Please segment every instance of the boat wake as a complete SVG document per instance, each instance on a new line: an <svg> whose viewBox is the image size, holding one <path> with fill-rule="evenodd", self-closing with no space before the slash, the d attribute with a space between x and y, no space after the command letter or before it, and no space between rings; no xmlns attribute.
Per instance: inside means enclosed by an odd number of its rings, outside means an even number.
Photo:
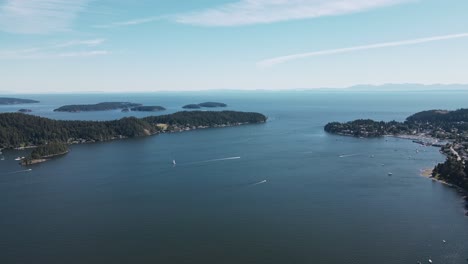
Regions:
<svg viewBox="0 0 468 264"><path fill-rule="evenodd" d="M226 158L215 159L204 161L205 162L212 162L218 161L233 160L242 158L240 157L228 157Z"/></svg>
<svg viewBox="0 0 468 264"><path fill-rule="evenodd" d="M262 180L264 181L257 182L250 185L250 186L254 186L266 183L268 181L266 180Z"/></svg>
<svg viewBox="0 0 468 264"><path fill-rule="evenodd" d="M16 174L20 173L24 173L32 171L32 169L28 169L24 170L16 171L12 172L4 173L4 175Z"/></svg>
<svg viewBox="0 0 468 264"><path fill-rule="evenodd" d="M356 156L357 156L362 154L348 154L346 155L340 155L339 158L344 158Z"/></svg>
<svg viewBox="0 0 468 264"><path fill-rule="evenodd" d="M195 162L189 163L184 164L186 165L200 164L207 163L223 161L234 160L242 158L240 157L228 157L224 158L214 159L208 160Z"/></svg>

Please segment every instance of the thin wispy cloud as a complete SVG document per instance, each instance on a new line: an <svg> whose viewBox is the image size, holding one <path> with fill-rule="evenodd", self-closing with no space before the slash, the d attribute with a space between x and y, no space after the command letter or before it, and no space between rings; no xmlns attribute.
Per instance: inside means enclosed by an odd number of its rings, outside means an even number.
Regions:
<svg viewBox="0 0 468 264"><path fill-rule="evenodd" d="M98 50L94 49L89 51L90 48L94 48L104 43L106 39L100 38L97 39L75 40L43 46L34 47L22 49L12 50L0 50L0 59L30 59L53 58L76 57L85 57L98 56L110 54L110 52L106 50ZM69 50L74 49L76 50Z"/></svg>
<svg viewBox="0 0 468 264"><path fill-rule="evenodd" d="M258 62L257 65L259 67L269 67L284 63L295 60L303 59L312 57L330 55L344 53L348 53L358 51L393 47L413 45L446 40L462 38L468 38L468 33L459 33L461 34L456 34L415 39L409 40L390 42L380 43L368 45L356 46L344 48L326 50L304 53L295 54L284 56L277 57L264 60Z"/></svg>
<svg viewBox="0 0 468 264"><path fill-rule="evenodd" d="M57 54L57 57L69 57L67 58L76 57L89 57L106 55L110 54L110 52L106 50L92 50L90 51L71 52L69 52Z"/></svg>
<svg viewBox="0 0 468 264"><path fill-rule="evenodd" d="M292 20L315 18L325 16L341 15L358 12L366 11L372 9L399 4L406 2L412 2L418 0L242 0L237 2L193 12L160 16L146 17L100 25L92 26L95 28L112 28L130 26L151 23L157 21L165 20L183 24L187 24L199 26L239 26L253 24L261 24Z"/></svg>
<svg viewBox="0 0 468 264"><path fill-rule="evenodd" d="M68 42L62 43L60 43L54 46L55 47L59 48L77 46L87 46L91 47L100 45L105 42L105 39L101 38L97 38L99 39L78 40L73 40Z"/></svg>
<svg viewBox="0 0 468 264"><path fill-rule="evenodd" d="M168 16L153 16L155 17L150 17L134 19L125 21L115 22L108 24L99 25L95 25L92 27L96 28L100 28L104 29L129 26L144 24L162 20L167 19L170 17Z"/></svg>
<svg viewBox="0 0 468 264"><path fill-rule="evenodd" d="M68 31L72 23L79 13L85 9L87 5L91 0L6 0L3 5L0 6L0 31L25 34L43 34L64 31Z"/></svg>
<svg viewBox="0 0 468 264"><path fill-rule="evenodd" d="M372 9L413 1L414 0L242 0L237 2L195 12L185 14L175 15L174 20L179 23L203 26L236 26L243 25L269 23L292 20L313 18L327 16L341 15L365 11Z"/></svg>

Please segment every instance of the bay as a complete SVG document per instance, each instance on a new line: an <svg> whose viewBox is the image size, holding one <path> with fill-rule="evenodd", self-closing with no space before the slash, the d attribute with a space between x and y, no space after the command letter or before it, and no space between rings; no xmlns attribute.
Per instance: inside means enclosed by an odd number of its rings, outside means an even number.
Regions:
<svg viewBox="0 0 468 264"><path fill-rule="evenodd" d="M39 104L0 107L0 112L14 112L21 108L33 109L33 114L56 119L93 120L110 120L134 115L141 117L155 113L124 113L117 111L78 113L58 113L51 110L65 104L96 103L106 101L124 101L163 106L169 110L157 114L177 112L184 104L217 101L227 103L229 110L262 112L270 118L266 124L201 130L101 143L72 146L68 155L31 167L32 171L26 171L13 158L26 155L28 151L4 150L5 160L0 162L0 263L333 263L407 263L426 262L430 258L436 263L464 263L468 257L468 222L461 197L452 189L420 176L420 171L444 160L437 148L420 146L408 140L393 138L363 139L328 135L322 128L329 121L347 121L359 118L401 121L414 112L431 109L454 109L466 107L467 92L358 92L330 91L256 92L219 91L215 92L185 92L171 93L16 95L16 97L40 100Z"/></svg>

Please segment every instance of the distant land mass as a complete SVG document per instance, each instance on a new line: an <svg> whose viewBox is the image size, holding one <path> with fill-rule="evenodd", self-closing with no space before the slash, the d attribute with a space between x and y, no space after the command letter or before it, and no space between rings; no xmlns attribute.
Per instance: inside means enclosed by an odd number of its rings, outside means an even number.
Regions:
<svg viewBox="0 0 468 264"><path fill-rule="evenodd" d="M138 107L133 107L129 109L132 111L150 112L163 111L167 109L161 106L136 106Z"/></svg>
<svg viewBox="0 0 468 264"><path fill-rule="evenodd" d="M199 106L204 107L211 107L209 108L218 107L226 107L227 105L223 103L215 102L203 102L205 103L200 103Z"/></svg>
<svg viewBox="0 0 468 264"><path fill-rule="evenodd" d="M200 105L196 104L189 104L184 106L181 108L188 109L200 109L201 107Z"/></svg>
<svg viewBox="0 0 468 264"><path fill-rule="evenodd" d="M123 102L104 102L95 104L71 105L68 105L62 106L54 110L56 112L76 112L97 111L103 111L120 109L136 107L140 106L142 105L137 103Z"/></svg>
<svg viewBox="0 0 468 264"><path fill-rule="evenodd" d="M251 112L221 111L185 111L167 115L153 116L142 118L129 117L111 121L68 121L56 120L19 113L0 113L0 149L7 148L38 147L38 151L33 152L34 156L28 157L25 161L27 165L43 161L55 155L62 155L69 150L62 145L98 142L119 139L153 135L163 133L187 131L197 129L234 126L249 124L264 123L267 118L263 114Z"/></svg>
<svg viewBox="0 0 468 264"><path fill-rule="evenodd" d="M39 103L39 101L27 99L12 98L4 97L0 97L0 105L9 105L22 104Z"/></svg>
<svg viewBox="0 0 468 264"><path fill-rule="evenodd" d="M390 83L388 84L377 85L367 84L362 84L349 87L344 89L352 91L409 91L407 92L414 91L440 91L461 90L468 90L468 84L431 84L425 85L427 84L407 83L398 83L394 84Z"/></svg>
<svg viewBox="0 0 468 264"><path fill-rule="evenodd" d="M205 103L195 104L189 104L182 107L185 109L198 109L203 107L210 108L222 107L226 107L228 106L224 103L216 102L203 102Z"/></svg>
<svg viewBox="0 0 468 264"><path fill-rule="evenodd" d="M413 139L414 142L425 145L431 145L441 147L441 152L445 154L447 158L445 162L437 165L432 172L432 177L447 183L450 185L455 185L465 190L468 190L468 109L460 109L455 111L439 110L432 110L419 112L410 116L403 122L392 121L388 122L365 119L361 119L343 123L337 122L328 123L323 129L327 132L346 136L365 137L397 136L399 137Z"/></svg>
<svg viewBox="0 0 468 264"><path fill-rule="evenodd" d="M29 113L33 111L30 109L19 109L18 112L25 113Z"/></svg>

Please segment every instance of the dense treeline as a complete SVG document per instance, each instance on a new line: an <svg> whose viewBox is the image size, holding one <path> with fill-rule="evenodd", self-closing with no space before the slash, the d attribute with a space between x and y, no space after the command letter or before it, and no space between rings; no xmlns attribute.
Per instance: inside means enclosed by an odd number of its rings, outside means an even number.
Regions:
<svg viewBox="0 0 468 264"><path fill-rule="evenodd" d="M157 111L163 111L167 109L161 106L136 106L138 107L133 107L129 110L134 111L150 112Z"/></svg>
<svg viewBox="0 0 468 264"><path fill-rule="evenodd" d="M196 126L201 126L208 127L226 125L234 125L240 123L256 123L263 122L267 119L264 115L257 113L250 113L229 111L217 112L207 112L196 111L192 112L179 112L174 114L161 116L148 117L140 119L133 117L129 117L111 121L68 121L54 120L46 118L18 113L6 113L0 114L0 148L13 148L23 146L37 146L47 144L51 142L72 143L103 141L126 137L135 137L148 135L156 133L162 129L156 124L165 124L169 125L169 131L175 127Z"/></svg>
<svg viewBox="0 0 468 264"><path fill-rule="evenodd" d="M33 150L28 157L22 160L22 165L31 165L37 163L46 161L46 160L55 156L66 154L68 151L68 145L64 143L56 142L51 142L51 143L44 145L39 146L33 149Z"/></svg>
<svg viewBox="0 0 468 264"><path fill-rule="evenodd" d="M462 163L464 161L460 161L453 157L449 156L444 163L439 163L441 164L436 165L432 173L433 178L441 179L447 182L451 183L468 190L468 165Z"/></svg>
<svg viewBox="0 0 468 264"><path fill-rule="evenodd" d="M36 148L31 152L30 157L32 159L39 159L53 156L61 154L68 152L68 145L64 143L56 142L52 142L46 145L42 145Z"/></svg>
<svg viewBox="0 0 468 264"><path fill-rule="evenodd" d="M422 122L439 123L445 123L464 122L468 122L468 109L460 109L453 111L439 110L435 110L423 111L415 114L407 118L407 122L417 122L424 123Z"/></svg>
<svg viewBox="0 0 468 264"><path fill-rule="evenodd" d="M75 140L81 139L85 141L103 141L112 139L121 135L125 137L133 137L148 134L145 130L146 129L150 132L154 129L151 125L141 120L132 117L124 118L120 120L100 122L94 121L65 121L53 120L36 116L17 113L5 113L0 115L0 148L12 148L20 146L39 145L43 145L52 142L69 142Z"/></svg>
<svg viewBox="0 0 468 264"><path fill-rule="evenodd" d="M250 112L224 111L216 112L218 111L184 111L168 115L154 116L144 118L142 119L152 124L160 123L172 125L202 126L229 125L234 125L240 123L260 123L266 121L266 117L262 114Z"/></svg>

